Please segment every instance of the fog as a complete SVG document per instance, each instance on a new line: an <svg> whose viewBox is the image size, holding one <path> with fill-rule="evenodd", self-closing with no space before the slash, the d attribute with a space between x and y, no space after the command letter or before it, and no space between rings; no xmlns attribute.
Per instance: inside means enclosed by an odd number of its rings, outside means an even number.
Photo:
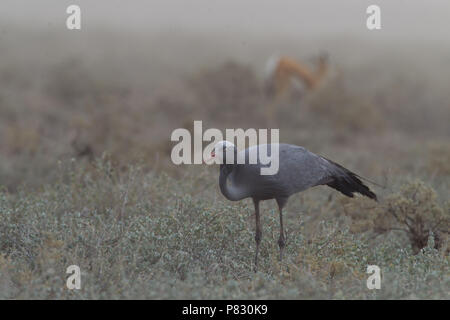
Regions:
<svg viewBox="0 0 450 320"><path fill-rule="evenodd" d="M450 2L441 0L424 1L420 0L404 1L381 0L377 1L357 0L335 1L326 0L310 1L280 0L256 0L250 1L224 0L153 0L149 1L139 0L130 1L106 0L81 0L77 1L45 0L39 1L11 0L3 0L0 9L0 22L3 32L7 31L8 24L12 23L27 28L65 29L66 9L70 4L80 5L82 12L82 28L86 30L93 28L108 28L149 32L167 31L178 32L190 31L201 32L239 33L280 34L287 36L311 35L315 33L326 34L345 34L372 37L376 34L367 30L365 24L367 5L376 4L381 7L382 19L382 29L376 32L377 37L400 37L420 41L424 37L428 40L441 41L445 36L448 43Z"/></svg>
<svg viewBox="0 0 450 320"><path fill-rule="evenodd" d="M0 0L0 299L411 299L448 299L448 284L450 164L450 50L449 41L450 1L430 0L249 0L134 0ZM298 145L339 164L357 175L352 175L338 168L325 171L345 173L345 178L334 174L327 186L318 186L290 198L284 217L288 242L283 262L278 262L278 219L276 204L268 200L261 204L264 237L258 273L252 273L254 250L254 214L251 199L232 203L223 197L218 185L218 166L173 164L174 130L184 128L193 138L201 138L192 125L201 119L203 134L208 129L279 129L280 142ZM69 263L76 263L82 270L83 290L65 290L64 275ZM367 263L383 266L383 290L367 290L365 282ZM381 30L367 30L367 6L377 3L381 9ZM75 4L81 6L81 30L67 30L67 6ZM349 199L332 187L347 195L362 191L358 177L377 195L379 202L357 196ZM267 62L282 54L277 66L287 71L267 77ZM290 180L301 179L314 174L294 171Z"/></svg>

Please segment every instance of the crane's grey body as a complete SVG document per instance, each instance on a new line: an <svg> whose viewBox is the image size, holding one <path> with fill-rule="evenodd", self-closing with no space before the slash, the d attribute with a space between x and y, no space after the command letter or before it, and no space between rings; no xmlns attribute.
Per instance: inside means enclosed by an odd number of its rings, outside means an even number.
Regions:
<svg viewBox="0 0 450 320"><path fill-rule="evenodd" d="M238 200L249 197L256 197L262 200L272 199L278 197L288 197L293 194L321 184L326 181L328 177L334 174L334 168L327 160L318 156L299 146L284 144L279 144L279 171L274 175L261 175L260 171L261 167L266 167L269 165L262 165L258 155L256 164L248 164L249 160L249 153L258 153L259 146L255 146L245 150L241 151L238 157L245 157L246 163L242 165L236 164L228 177L228 187L230 191L235 191L233 194ZM270 147L267 147L268 153L270 156Z"/></svg>
<svg viewBox="0 0 450 320"><path fill-rule="evenodd" d="M258 152L260 146L251 147L238 153L234 145L217 143L216 153L222 152L223 163L220 167L219 185L222 193L228 200L235 201L251 197L255 206L256 230L255 240L257 245L255 259L255 266L257 267L259 247L262 234L259 211L259 204L260 200L276 199L279 208L280 220L280 237L278 243L280 247L280 261L285 244L282 214L282 210L288 199L292 195L318 185L326 185L333 188L350 197L356 192L376 200L376 195L365 185L361 181L359 176L336 163L313 153L302 147L288 144L278 144L279 158L279 171L273 175L262 175L260 168L267 165L262 165L258 153L255 157L256 163L250 164L250 155ZM233 148L235 161L230 164L226 163L226 155L230 148ZM270 155L271 145L267 145L263 150ZM241 163L236 160L244 158L245 162Z"/></svg>

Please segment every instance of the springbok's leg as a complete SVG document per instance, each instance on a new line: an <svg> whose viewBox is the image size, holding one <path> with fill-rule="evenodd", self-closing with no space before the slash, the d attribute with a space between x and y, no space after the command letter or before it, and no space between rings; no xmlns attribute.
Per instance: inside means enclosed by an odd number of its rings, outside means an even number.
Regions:
<svg viewBox="0 0 450 320"><path fill-rule="evenodd" d="M289 76L282 72L283 73L276 74L273 79L272 88L273 92L271 93L271 97L268 103L267 108L267 124L269 128L275 125L278 120L276 109L278 109L286 96L288 87L289 89L290 80Z"/></svg>
<svg viewBox="0 0 450 320"><path fill-rule="evenodd" d="M277 198L276 200L279 208L280 224L280 234L279 238L278 243L280 250L279 260L282 261L284 248L285 248L285 239L283 223L282 210L285 204L286 204L287 198Z"/></svg>
<svg viewBox="0 0 450 320"><path fill-rule="evenodd" d="M256 223L255 238L256 243L255 262L255 269L254 267L255 272L257 271L258 267L258 260L259 248L262 236L262 233L260 219L259 204L259 200L253 199L255 210L255 219Z"/></svg>
<svg viewBox="0 0 450 320"><path fill-rule="evenodd" d="M268 128L269 128L273 127L274 123L274 111L276 102L275 101L271 101L267 103L266 110L267 114L266 115L266 123Z"/></svg>

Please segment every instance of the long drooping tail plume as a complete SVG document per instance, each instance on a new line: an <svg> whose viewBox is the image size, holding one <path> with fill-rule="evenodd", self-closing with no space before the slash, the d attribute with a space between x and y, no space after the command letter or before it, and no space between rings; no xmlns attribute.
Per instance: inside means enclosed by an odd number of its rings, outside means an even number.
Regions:
<svg viewBox="0 0 450 320"><path fill-rule="evenodd" d="M337 190L349 197L353 197L355 192L363 195L377 201L377 197L375 193L370 190L368 186L367 186L361 181L361 177L347 169L336 163L328 159L325 159L330 163L336 167L336 172L331 178L333 180L327 183L328 186Z"/></svg>

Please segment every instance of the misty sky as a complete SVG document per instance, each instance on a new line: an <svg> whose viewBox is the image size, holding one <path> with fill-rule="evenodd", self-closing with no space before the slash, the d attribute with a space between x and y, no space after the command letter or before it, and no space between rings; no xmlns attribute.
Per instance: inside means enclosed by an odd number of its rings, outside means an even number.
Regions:
<svg viewBox="0 0 450 320"><path fill-rule="evenodd" d="M449 40L450 36L450 1L444 0L341 0L316 0L312 1L292 0L133 0L129 1L117 0L42 0L38 1L24 0L2 0L0 6L0 27L4 28L12 22L23 27L65 29L66 7L71 4L78 4L82 10L82 28L116 28L138 30L145 32L172 31L192 31L274 33L282 33L288 35L320 33L367 33L365 26L365 10L369 4L378 4L382 11L382 30L377 32L385 36L424 37Z"/></svg>

